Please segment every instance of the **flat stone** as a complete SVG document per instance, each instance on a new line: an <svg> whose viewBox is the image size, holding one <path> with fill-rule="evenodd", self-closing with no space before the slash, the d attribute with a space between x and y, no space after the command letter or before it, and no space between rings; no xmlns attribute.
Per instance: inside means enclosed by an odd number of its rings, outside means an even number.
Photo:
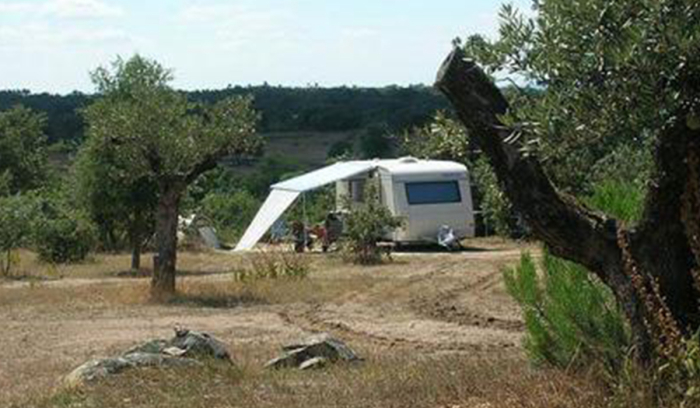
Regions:
<svg viewBox="0 0 700 408"><path fill-rule="evenodd" d="M265 368L287 368L296 367L301 368L306 362L316 359L321 359L323 362L315 361L310 364L309 368L319 365L331 362L344 361L354 361L361 360L354 351L343 342L324 333L319 335L312 336L300 342L287 345L282 347L283 353L282 355L273 359L266 363Z"/></svg>
<svg viewBox="0 0 700 408"><path fill-rule="evenodd" d="M120 357L91 360L85 363L74 370L64 378L64 383L69 387L79 387L91 382L102 379L110 375L117 374L129 368L144 367L154 367L193 366L201 364L197 360L186 358L171 357L153 353L134 352Z"/></svg>

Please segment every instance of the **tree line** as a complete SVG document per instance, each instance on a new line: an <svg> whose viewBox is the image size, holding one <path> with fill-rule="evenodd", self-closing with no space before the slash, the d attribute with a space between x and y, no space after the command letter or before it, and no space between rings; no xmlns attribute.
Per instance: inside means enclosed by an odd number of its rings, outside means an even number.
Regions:
<svg viewBox="0 0 700 408"><path fill-rule="evenodd" d="M218 90L178 91L192 101L211 104L230 97L249 95L253 97L253 108L262 114L257 128L260 132L281 131L340 131L362 129L379 125L395 130L427 122L434 111L446 107L446 99L430 87L419 85L403 87L399 86L390 86L378 88L348 87L323 88L317 87L288 87L261 85L257 86L232 86ZM49 144L60 142L76 145L84 139L85 123L79 112L91 104L98 95L75 92L64 95L44 93L32 93L26 90L0 90L0 112L19 105L44 114L46 118L45 131Z"/></svg>

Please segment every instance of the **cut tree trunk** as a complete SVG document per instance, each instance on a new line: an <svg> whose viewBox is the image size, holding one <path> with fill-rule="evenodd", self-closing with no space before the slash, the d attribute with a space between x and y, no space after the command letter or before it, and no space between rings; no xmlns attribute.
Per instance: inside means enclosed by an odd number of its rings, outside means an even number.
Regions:
<svg viewBox="0 0 700 408"><path fill-rule="evenodd" d="M657 154L657 173L648 198L645 219L638 230L628 230L619 221L581 206L572 198L558 192L553 185L535 156L523 154L522 137L514 137L519 130L505 126L498 117L508 112L509 106L504 96L487 75L472 61L468 60L460 49L456 48L444 62L437 76L436 87L448 97L471 140L487 157L503 190L518 213L522 215L535 237L543 241L553 254L581 264L597 275L612 291L630 323L635 348L641 361L649 361L652 355L655 336L648 323L654 311L648 309L635 286L628 261L619 241L623 237L637 271L651 277L649 282L658 281L660 292L678 325L690 331L698 328L698 294L694 287L691 273L694 263L680 218L680 199L686 183L685 152L692 137L684 122L660 132Z"/></svg>
<svg viewBox="0 0 700 408"><path fill-rule="evenodd" d="M152 279L151 290L153 296L158 298L174 294L175 290L175 284L177 249L177 233L179 209L179 203L182 189L168 185L164 185L161 189L159 200L156 213L156 232L157 258Z"/></svg>

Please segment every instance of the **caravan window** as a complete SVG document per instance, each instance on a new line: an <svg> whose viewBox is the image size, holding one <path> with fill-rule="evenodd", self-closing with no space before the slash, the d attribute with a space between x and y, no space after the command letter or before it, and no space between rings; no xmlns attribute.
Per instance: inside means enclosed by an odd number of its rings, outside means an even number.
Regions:
<svg viewBox="0 0 700 408"><path fill-rule="evenodd" d="M461 202L461 195L459 189L458 181L445 181L443 182L420 182L406 183L406 192L409 205L433 204L448 203L456 203Z"/></svg>

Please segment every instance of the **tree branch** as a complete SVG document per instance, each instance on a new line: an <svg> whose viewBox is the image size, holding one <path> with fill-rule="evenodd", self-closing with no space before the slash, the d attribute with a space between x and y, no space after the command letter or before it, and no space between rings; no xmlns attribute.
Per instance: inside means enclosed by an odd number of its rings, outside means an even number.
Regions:
<svg viewBox="0 0 700 408"><path fill-rule="evenodd" d="M487 156L505 193L518 212L523 216L537 238L541 239L557 255L579 263L594 271L606 282L611 281L606 265L620 263L620 253L616 240L617 222L576 204L574 200L557 192L535 157L522 154L522 138L510 138L514 130L505 126L498 117L508 112L508 103L503 95L486 74L472 61L466 59L461 49L455 48L443 64L437 76L436 87L446 95L453 105L461 122L465 125L472 140Z"/></svg>
<svg viewBox="0 0 700 408"><path fill-rule="evenodd" d="M515 208L525 219L535 237L543 241L555 255L581 264L597 275L612 290L630 322L640 360L648 362L651 355L651 340L645 323L643 306L622 263L622 253L617 241L618 224L616 220L591 211L577 204L572 198L559 194L548 178L540 164L532 155L522 155L522 138L512 137L514 129L508 128L498 117L508 112L509 107L506 99L490 79L473 61L466 59L462 50L456 47L442 65L436 79L436 87L444 93L453 105L460 120L468 130L469 137L486 155L505 193Z"/></svg>

